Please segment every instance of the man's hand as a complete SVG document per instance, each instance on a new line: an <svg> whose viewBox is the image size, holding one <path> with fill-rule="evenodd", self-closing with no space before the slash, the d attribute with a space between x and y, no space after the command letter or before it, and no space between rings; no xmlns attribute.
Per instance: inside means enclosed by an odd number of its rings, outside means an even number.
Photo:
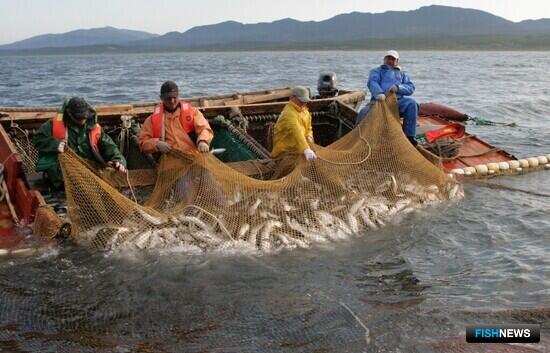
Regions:
<svg viewBox="0 0 550 353"><path fill-rule="evenodd" d="M156 146L159 151L160 152L164 154L170 152L172 148L169 144L163 141L158 141L156 144Z"/></svg>
<svg viewBox="0 0 550 353"><path fill-rule="evenodd" d="M109 161L107 164L111 167L113 168L122 174L126 174L127 173L127 169L121 163L117 161L113 162L114 161Z"/></svg>
<svg viewBox="0 0 550 353"><path fill-rule="evenodd" d="M200 153L205 153L209 152L209 145L204 141L200 141L197 146Z"/></svg>
<svg viewBox="0 0 550 353"><path fill-rule="evenodd" d="M378 101L382 101L381 102L385 101L386 97L385 94L381 93L381 94L376 95L375 99Z"/></svg>
<svg viewBox="0 0 550 353"><path fill-rule="evenodd" d="M304 152L303 152L306 159L306 160L310 161L316 159L317 157L314 151L308 148L309 149L305 149Z"/></svg>
<svg viewBox="0 0 550 353"><path fill-rule="evenodd" d="M57 148L58 153L64 153L66 145L66 140L65 142L64 140L60 142Z"/></svg>
<svg viewBox="0 0 550 353"><path fill-rule="evenodd" d="M389 90L389 92L397 93L398 89L398 86L396 85L392 85Z"/></svg>
<svg viewBox="0 0 550 353"><path fill-rule="evenodd" d="M313 143L314 145L314 140L313 136L307 136L306 139L308 144L312 145Z"/></svg>

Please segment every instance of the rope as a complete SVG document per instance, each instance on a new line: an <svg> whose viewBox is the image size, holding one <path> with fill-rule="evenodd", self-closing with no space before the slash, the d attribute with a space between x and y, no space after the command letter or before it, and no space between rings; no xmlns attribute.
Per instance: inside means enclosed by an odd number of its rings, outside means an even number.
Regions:
<svg viewBox="0 0 550 353"><path fill-rule="evenodd" d="M484 180L478 180L472 179L474 180L467 180L467 181L477 185L480 186L489 188L505 190L519 192L535 196L548 197L550 198L550 194L534 192L535 191L526 190L508 186L496 183L492 183Z"/></svg>
<svg viewBox="0 0 550 353"><path fill-rule="evenodd" d="M341 301L339 301L339 304L345 308L353 317L363 328L365 331L365 336L366 344L369 345L370 341L370 336L369 338L370 332L369 328L359 319L359 318L346 304Z"/></svg>
<svg viewBox="0 0 550 353"><path fill-rule="evenodd" d="M361 127L361 123L358 127L359 134L359 138L368 146L369 150L368 154L365 158L358 162L338 162L330 161L319 156L317 158L331 164L336 165L356 165L361 164L368 160L370 158L372 151L372 147L371 147L369 142L362 136Z"/></svg>
<svg viewBox="0 0 550 353"><path fill-rule="evenodd" d="M6 183L4 179L4 172L5 168L4 164L11 156L15 154L16 153L12 153L5 159L3 163L0 164L0 201L4 200L5 199L11 214L13 220L16 225L19 224L19 219L17 215L14 207L11 201L8 188Z"/></svg>
<svg viewBox="0 0 550 353"><path fill-rule="evenodd" d="M19 129L23 134L25 137L27 141L27 146L29 146L31 145L30 141L28 137L28 132L22 129L18 124L13 122L13 118L10 114L9 119L10 117L10 127L13 128Z"/></svg>
<svg viewBox="0 0 550 353"><path fill-rule="evenodd" d="M468 116L467 122L468 121L470 121L474 123L474 125L483 126L502 126L515 127L518 125L514 122L510 123L501 122L497 122L482 118L478 117L476 117Z"/></svg>
<svg viewBox="0 0 550 353"><path fill-rule="evenodd" d="M220 226L220 227L228 236L230 240L235 240L235 239L231 234L225 227L221 221L214 215L208 211L199 206L192 204L185 206L185 208L190 207L196 208L197 209L209 215L214 219L215 219Z"/></svg>
<svg viewBox="0 0 550 353"><path fill-rule="evenodd" d="M260 167L258 166L256 161L253 160L252 162L252 166L253 164L254 166L258 171L260 176L260 179L263 179L263 174Z"/></svg>
<svg viewBox="0 0 550 353"><path fill-rule="evenodd" d="M129 171L127 171L126 174L126 180L132 195L133 199L136 204L138 203L136 197L134 193L133 188L130 182L129 175Z"/></svg>
<svg viewBox="0 0 550 353"><path fill-rule="evenodd" d="M432 143L428 143L423 145L424 148L440 157L445 160L453 160L459 156L459 150L462 145L462 139L442 138Z"/></svg>
<svg viewBox="0 0 550 353"><path fill-rule="evenodd" d="M17 154L16 152L12 152L9 156L8 154L8 157L5 158L3 162L2 160L1 166L2 164L2 169L3 167L8 160L9 159L13 156Z"/></svg>

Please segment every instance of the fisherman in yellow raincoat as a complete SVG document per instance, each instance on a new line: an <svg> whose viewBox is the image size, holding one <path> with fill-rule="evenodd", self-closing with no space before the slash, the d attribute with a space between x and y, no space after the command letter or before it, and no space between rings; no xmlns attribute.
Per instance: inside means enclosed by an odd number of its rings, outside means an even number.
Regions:
<svg viewBox="0 0 550 353"><path fill-rule="evenodd" d="M297 86L292 89L289 103L285 107L279 117L274 127L272 157L275 158L285 153L303 153L307 160L313 160L317 158L315 153L310 146L314 143L311 119L311 115L306 104L310 101L309 92L305 87Z"/></svg>

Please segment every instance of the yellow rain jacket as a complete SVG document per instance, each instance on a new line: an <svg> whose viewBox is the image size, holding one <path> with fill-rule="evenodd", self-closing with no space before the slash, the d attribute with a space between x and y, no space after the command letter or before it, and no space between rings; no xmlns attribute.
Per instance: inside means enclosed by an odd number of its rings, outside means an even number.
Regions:
<svg viewBox="0 0 550 353"><path fill-rule="evenodd" d="M311 115L307 106L301 107L290 101L285 107L279 117L275 125L274 130L272 157L275 158L284 153L293 152L302 153L306 149L310 147L306 139L308 137L313 138L313 133L311 121Z"/></svg>

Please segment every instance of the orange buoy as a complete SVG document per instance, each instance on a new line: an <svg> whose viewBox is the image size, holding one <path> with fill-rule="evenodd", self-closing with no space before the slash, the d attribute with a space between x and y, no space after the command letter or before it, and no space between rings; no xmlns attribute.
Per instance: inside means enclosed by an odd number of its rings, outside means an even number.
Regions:
<svg viewBox="0 0 550 353"><path fill-rule="evenodd" d="M419 115L437 115L441 117L449 120L458 121L464 121L468 120L468 115L460 112L454 109L447 106L441 104L431 103L419 103Z"/></svg>

